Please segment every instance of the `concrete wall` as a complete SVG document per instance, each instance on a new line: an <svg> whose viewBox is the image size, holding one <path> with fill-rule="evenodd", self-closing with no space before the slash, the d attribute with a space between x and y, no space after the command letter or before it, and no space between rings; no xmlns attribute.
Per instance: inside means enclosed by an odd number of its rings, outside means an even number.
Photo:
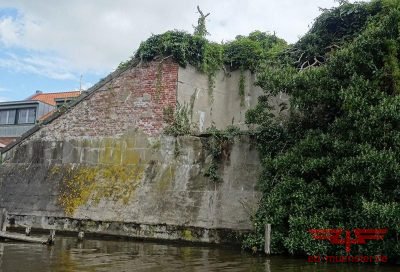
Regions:
<svg viewBox="0 0 400 272"><path fill-rule="evenodd" d="M234 125L246 130L245 119L245 115L246 111L256 106L258 102L258 97L266 93L261 88L254 85L256 80L256 75L244 70L244 84L245 82L244 96L239 95L239 83L241 75L240 71L226 72L222 70L217 73L215 80L215 86L210 92L209 87L209 81L207 75L198 71L192 66L189 65L185 68L179 68L177 94L177 99L180 105L186 105L191 109L192 113L191 119L195 126L200 132L204 132L208 128L214 123L218 129L223 129L230 125ZM281 94L270 98L270 104L276 109L273 111L278 111L281 103L289 104L288 95Z"/></svg>
<svg viewBox="0 0 400 272"><path fill-rule="evenodd" d="M130 131L118 137L106 137L86 139L72 139L60 141L30 140L6 153L6 162L0 169L0 205L8 210L13 226L30 225L37 228L55 228L59 230L75 231L82 230L95 233L114 234L136 237L171 239L219 243L237 242L242 233L253 228L249 217L256 209L260 195L255 188L258 176L259 162L256 150L252 147L250 138L243 136L237 138L235 143L224 150L224 158L221 160L219 174L223 180L219 182L210 181L203 175L211 159L207 146L208 139L190 136L150 138L142 132Z"/></svg>
<svg viewBox="0 0 400 272"><path fill-rule="evenodd" d="M235 144L224 146L223 157L219 163L220 182L211 181L203 175L211 161L208 148L208 138L187 136L175 138L160 135L165 125L164 116L166 108L175 108L177 99L181 100L182 88L177 86L179 69L180 78L190 77L204 85L203 76L190 69L182 70L170 59L138 65L124 72L99 88L59 117L43 125L34 133L3 154L3 163L0 169L0 207L5 207L10 213L10 226L32 225L37 228L54 228L67 231L81 230L96 233L123 235L132 237L174 239L205 242L237 242L242 233L252 229L250 215L256 210L260 194L256 189L259 167L258 155L249 138L244 136L237 138ZM214 107L212 111L220 115L219 126L226 125L231 117L222 116L230 111L231 103L224 104L222 99L234 99L228 94L216 92L215 101L222 104L223 108ZM218 81L216 86L226 86L235 85L230 80L223 83ZM194 109L199 110L207 105L198 103ZM235 120L241 120L242 113L238 114ZM256 101L249 100L251 106Z"/></svg>

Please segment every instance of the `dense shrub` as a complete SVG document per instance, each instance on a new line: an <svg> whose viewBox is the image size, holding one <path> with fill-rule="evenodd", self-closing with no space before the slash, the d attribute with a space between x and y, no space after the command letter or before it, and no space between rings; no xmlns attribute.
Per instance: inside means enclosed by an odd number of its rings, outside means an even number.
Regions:
<svg viewBox="0 0 400 272"><path fill-rule="evenodd" d="M245 246L261 250L263 246L263 230L266 223L272 223L272 249L274 253L286 253L304 255L333 255L346 254L343 246L334 246L325 241L313 241L307 230L315 228L342 228L348 230L356 228L389 228L384 241L372 241L364 245L352 245L352 255L366 255L385 254L392 258L400 256L400 244L398 238L400 227L400 113L400 65L400 13L399 2L378 0L367 3L342 3L339 7L324 11L307 34L282 55L279 61L260 72L258 85L274 93L283 91L291 95L291 115L285 119L275 119L268 114L268 103L265 97L260 99L259 105L247 114L248 123L258 124L258 144L262 158L263 172L259 182L263 195L260 207L254 218L256 232L248 237Z"/></svg>

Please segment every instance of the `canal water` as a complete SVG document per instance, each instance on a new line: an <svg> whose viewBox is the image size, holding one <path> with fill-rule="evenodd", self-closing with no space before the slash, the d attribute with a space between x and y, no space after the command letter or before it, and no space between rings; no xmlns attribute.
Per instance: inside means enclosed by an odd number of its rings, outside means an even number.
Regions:
<svg viewBox="0 0 400 272"><path fill-rule="evenodd" d="M77 239L68 237L58 237L54 246L50 247L37 244L29 244L9 242L0 242L0 271L9 272L20 271L25 272L60 271L105 271L109 272L118 271L154 271L158 272L167 271L189 272L204 271L243 271L256 272L260 271L271 272L332 272L336 271L353 272L367 272L400 271L400 267L389 266L363 265L310 264L304 259L297 259L285 257L276 257L254 256L238 249L217 247L195 246L128 241L90 240L86 240L82 243L78 243Z"/></svg>

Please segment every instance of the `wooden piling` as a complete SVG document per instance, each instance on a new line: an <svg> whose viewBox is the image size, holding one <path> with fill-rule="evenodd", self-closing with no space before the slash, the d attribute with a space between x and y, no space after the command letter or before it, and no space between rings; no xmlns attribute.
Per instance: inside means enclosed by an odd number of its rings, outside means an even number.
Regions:
<svg viewBox="0 0 400 272"><path fill-rule="evenodd" d="M78 241L83 241L84 239L84 232L80 231L78 234Z"/></svg>
<svg viewBox="0 0 400 272"><path fill-rule="evenodd" d="M0 231L4 232L6 231L7 223L7 212L5 208L2 208L0 212Z"/></svg>
<svg viewBox="0 0 400 272"><path fill-rule="evenodd" d="M49 236L47 240L47 244L49 245L53 245L55 240L55 230L53 229L54 230L50 230L50 232Z"/></svg>
<svg viewBox="0 0 400 272"><path fill-rule="evenodd" d="M1 209L0 210L0 231L4 230L3 229L3 225L4 223L3 220L4 222L3 218L3 214L5 209L3 208Z"/></svg>
<svg viewBox="0 0 400 272"><path fill-rule="evenodd" d="M267 255L271 254L271 248L270 250L271 240L271 224L266 224L265 229L265 242L264 246L265 252Z"/></svg>
<svg viewBox="0 0 400 272"><path fill-rule="evenodd" d="M28 225L25 229L25 234L26 236L30 236L31 231L31 227L29 226Z"/></svg>

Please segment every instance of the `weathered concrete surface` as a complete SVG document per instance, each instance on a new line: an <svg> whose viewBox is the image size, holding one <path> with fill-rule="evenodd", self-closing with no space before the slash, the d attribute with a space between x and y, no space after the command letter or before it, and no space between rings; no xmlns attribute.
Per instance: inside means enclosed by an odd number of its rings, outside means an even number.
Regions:
<svg viewBox="0 0 400 272"><path fill-rule="evenodd" d="M258 176L259 166L258 155L248 136L241 136L224 152L225 156L220 163L220 175L224 181L214 182L203 176L211 157L207 149L207 138L187 136L177 138L164 136L151 138L138 131L130 131L118 137L85 137L56 141L33 138L12 149L4 155L4 162L0 169L0 206L6 208L12 216L14 225L30 225L41 228L55 228L61 230L84 231L149 238L176 239L205 242L226 242L233 241L243 232L252 228L249 216L257 207L259 194L255 188Z"/></svg>
<svg viewBox="0 0 400 272"><path fill-rule="evenodd" d="M256 75L248 71L243 71L244 87L244 95L239 95L239 84L241 76L241 71L236 71L226 72L222 70L217 73L215 79L215 85L211 92L209 89L209 80L207 75L198 71L192 66L189 65L185 68L179 67L178 77L177 98L179 104L188 106L192 113L190 117L196 128L202 133L213 124L219 129L224 129L231 124L247 130L245 123L245 115L246 111L256 106L258 102L258 98L265 93L261 88L254 85L256 80ZM285 94L281 94L269 97L269 102L272 108L272 113L278 113L285 107L285 112L289 105L289 97Z"/></svg>

